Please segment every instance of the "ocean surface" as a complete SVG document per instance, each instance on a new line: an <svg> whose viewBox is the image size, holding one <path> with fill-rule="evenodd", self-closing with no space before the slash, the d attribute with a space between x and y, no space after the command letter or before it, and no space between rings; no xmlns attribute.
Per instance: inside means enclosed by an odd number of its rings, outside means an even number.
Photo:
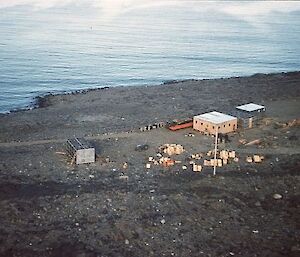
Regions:
<svg viewBox="0 0 300 257"><path fill-rule="evenodd" d="M222 12L217 9L202 10L200 6L156 6L132 9L109 16L102 13L99 9L86 6L70 6L46 8L34 8L25 5L0 9L0 113L20 108L32 107L34 97L52 92L57 93L97 87L128 85L154 85L170 80L200 79L250 75L257 73L270 73L300 70L300 11L285 12L275 11L245 17Z"/></svg>

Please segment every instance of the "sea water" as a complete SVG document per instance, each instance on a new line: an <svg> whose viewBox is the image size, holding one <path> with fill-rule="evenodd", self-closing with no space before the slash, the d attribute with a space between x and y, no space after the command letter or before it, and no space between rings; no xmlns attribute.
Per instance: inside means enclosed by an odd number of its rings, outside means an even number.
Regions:
<svg viewBox="0 0 300 257"><path fill-rule="evenodd" d="M251 75L257 73L269 73L300 70L300 10L286 12L272 11L245 18L214 9L202 10L200 6L158 6L135 8L111 16L105 15L99 9L89 6L69 6L46 8L33 8L25 5L0 9L0 112L4 113L15 109L29 107L36 96L51 93L68 92L83 89L109 86L158 85L164 81L192 79L215 78Z"/></svg>

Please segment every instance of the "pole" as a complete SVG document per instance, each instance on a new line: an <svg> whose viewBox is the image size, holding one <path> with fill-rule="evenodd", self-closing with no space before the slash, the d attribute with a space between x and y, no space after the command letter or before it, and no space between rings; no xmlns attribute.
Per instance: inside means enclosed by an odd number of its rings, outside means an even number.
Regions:
<svg viewBox="0 0 300 257"><path fill-rule="evenodd" d="M213 174L215 177L216 173L216 161L217 151L218 135L218 126L216 126L215 142L214 157L214 167Z"/></svg>

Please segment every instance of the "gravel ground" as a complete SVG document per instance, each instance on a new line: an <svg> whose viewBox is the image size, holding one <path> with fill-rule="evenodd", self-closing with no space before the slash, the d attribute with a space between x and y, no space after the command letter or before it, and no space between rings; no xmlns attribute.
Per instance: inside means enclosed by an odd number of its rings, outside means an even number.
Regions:
<svg viewBox="0 0 300 257"><path fill-rule="evenodd" d="M0 116L0 235L0 256L172 256L300 256L299 170L300 166L299 126L285 128L277 125L299 117L300 101L300 72L225 79L179 82L161 86L108 88L67 95L49 96L39 101L43 106L33 110L18 112ZM227 111L236 105L251 101L267 105L267 119L254 129L231 134L229 143L221 144L218 148L236 150L240 161L217 169L217 176L212 176L212 168L207 167L200 173L192 172L189 162L190 155L194 153L205 153L213 148L214 139L201 135L190 129L174 132L163 128L141 133L137 128L156 122L188 117L211 110ZM74 166L69 164L65 156L58 152L63 152L66 139L75 136L85 136L97 148L97 160L94 164ZM182 162L167 169L157 165L146 170L145 165L149 156L156 156L159 146L166 143L175 143L184 145L185 152L173 158ZM265 155L265 160L261 164L245 163L245 157L254 154ZM262 139L262 144L247 147L240 144L239 139L253 140L258 138ZM140 152L134 150L137 144L148 144L150 149ZM187 165L187 170L182 170L182 165ZM122 168L125 161L129 167ZM194 137L186 137L189 132Z"/></svg>

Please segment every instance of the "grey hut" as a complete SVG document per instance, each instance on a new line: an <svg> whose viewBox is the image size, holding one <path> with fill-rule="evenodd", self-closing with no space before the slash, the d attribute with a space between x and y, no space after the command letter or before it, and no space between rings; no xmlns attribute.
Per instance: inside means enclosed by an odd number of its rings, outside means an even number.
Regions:
<svg viewBox="0 0 300 257"><path fill-rule="evenodd" d="M250 103L242 105L236 107L236 111L235 114L238 118L238 127L245 128L252 128L264 115L266 110L265 106L256 104L254 103Z"/></svg>

